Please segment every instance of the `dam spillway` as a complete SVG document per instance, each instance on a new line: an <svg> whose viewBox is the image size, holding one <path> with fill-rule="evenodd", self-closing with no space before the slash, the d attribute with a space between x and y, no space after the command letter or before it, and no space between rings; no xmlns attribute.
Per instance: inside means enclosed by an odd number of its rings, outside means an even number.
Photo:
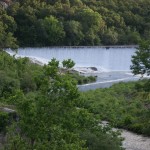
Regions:
<svg viewBox="0 0 150 150"><path fill-rule="evenodd" d="M115 47L109 47L107 50L106 46L83 47L70 47L66 46L68 47L58 47L38 48L19 48L17 54L21 56L31 57L39 59L43 59L46 62L50 61L52 58L56 58L57 60L62 61L65 59L71 59L76 63L75 67L96 67L101 70L106 71L128 71L130 70L131 60L132 54L133 56L136 49L134 46L130 47L121 46L119 47L113 46Z"/></svg>
<svg viewBox="0 0 150 150"><path fill-rule="evenodd" d="M79 85L78 87L80 91L85 91L93 89L109 87L115 83L122 82L134 81L138 80L141 76L133 76L133 74L131 74L130 65L132 65L131 60L133 54L134 56L136 49L136 48L132 46L130 47L115 47L117 46L107 48L105 47L93 46L95 47L70 47L66 46L68 47L55 47L33 48L19 48L17 54L15 55L23 57L28 57L32 59L46 64L53 58L55 58L61 62L65 59L71 59L76 63L75 67L79 72L85 70L83 69L88 70L89 67L95 67L98 69L97 72L91 73L86 73L86 75L92 75L97 76L97 81L94 83L92 83L84 85ZM8 53L15 54L11 50L7 50Z"/></svg>

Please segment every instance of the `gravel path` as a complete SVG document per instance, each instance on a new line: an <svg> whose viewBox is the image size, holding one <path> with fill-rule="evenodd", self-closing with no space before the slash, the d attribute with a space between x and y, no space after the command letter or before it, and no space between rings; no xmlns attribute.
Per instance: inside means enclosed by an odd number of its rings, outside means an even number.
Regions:
<svg viewBox="0 0 150 150"><path fill-rule="evenodd" d="M123 147L127 150L150 150L150 137L145 137L141 135L138 135L129 131L125 130L122 130L122 137L126 138L125 139L123 142Z"/></svg>

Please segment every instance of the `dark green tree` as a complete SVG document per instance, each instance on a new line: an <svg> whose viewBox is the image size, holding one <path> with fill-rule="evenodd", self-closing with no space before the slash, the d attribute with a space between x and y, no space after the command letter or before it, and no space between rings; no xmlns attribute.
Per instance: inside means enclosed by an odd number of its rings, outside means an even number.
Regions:
<svg viewBox="0 0 150 150"><path fill-rule="evenodd" d="M132 64L131 69L133 73L133 74L138 75L136 74L141 74L143 76L145 74L150 75L150 42L148 41L143 41L139 44L139 48L138 46L136 53L135 51L135 55L132 56L132 62L133 66Z"/></svg>
<svg viewBox="0 0 150 150"><path fill-rule="evenodd" d="M73 61L70 59L66 60L65 59L62 63L64 68L69 69L73 67L74 67L75 64L74 61Z"/></svg>
<svg viewBox="0 0 150 150"><path fill-rule="evenodd" d="M45 45L60 45L62 44L65 37L65 34L62 23L58 21L58 19L57 18L53 16L48 16L50 17L47 17L42 20L40 20L40 24L41 32L44 32L38 35L40 36L38 38L44 39L46 40L42 42L45 42ZM41 36L42 35L44 36Z"/></svg>
<svg viewBox="0 0 150 150"><path fill-rule="evenodd" d="M75 45L80 45L80 44L84 37L84 35L82 31L82 27L81 23L77 21L72 20L70 21L65 22L65 26L64 27L66 34L66 45L70 45L68 46Z"/></svg>
<svg viewBox="0 0 150 150"><path fill-rule="evenodd" d="M135 75L140 74L143 78L143 75L148 75L149 77L150 73L150 41L142 41L139 45L139 47L135 53L134 57L133 55L132 58L132 64L131 69L134 75L135 73ZM148 79L146 83L141 85L142 84L137 84L136 87L138 90L145 90L143 91L147 92L147 97L148 97L150 90L150 79Z"/></svg>
<svg viewBox="0 0 150 150"><path fill-rule="evenodd" d="M12 33L10 32L5 31L7 30L7 27L3 24L4 23L0 21L0 49L7 48L12 48L16 49L17 47L16 42L16 38L14 38Z"/></svg>

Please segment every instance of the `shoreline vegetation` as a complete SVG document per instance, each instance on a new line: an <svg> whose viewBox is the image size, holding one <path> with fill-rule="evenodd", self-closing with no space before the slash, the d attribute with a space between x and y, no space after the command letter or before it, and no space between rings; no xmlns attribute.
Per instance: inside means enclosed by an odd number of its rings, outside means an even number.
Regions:
<svg viewBox="0 0 150 150"><path fill-rule="evenodd" d="M144 85L150 79L145 79L141 80L132 82L131 81L127 83L121 82L113 85L109 88L100 89L92 90L85 92L85 91L81 93L84 103L85 101L84 107L88 109L89 109L89 111L95 114L95 115L103 120L107 120L112 126L113 127L122 128L136 133L141 134L148 136L150 136L150 132L149 123L150 119L148 118L149 114L150 93L145 91L142 89L140 89L140 86Z"/></svg>

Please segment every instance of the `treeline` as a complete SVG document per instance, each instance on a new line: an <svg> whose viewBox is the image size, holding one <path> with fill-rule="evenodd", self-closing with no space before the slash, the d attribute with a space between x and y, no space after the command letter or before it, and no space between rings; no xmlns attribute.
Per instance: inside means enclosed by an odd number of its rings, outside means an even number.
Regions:
<svg viewBox="0 0 150 150"><path fill-rule="evenodd" d="M6 32L6 35L8 38L13 35L17 39L19 46L41 46L70 45L68 46L77 45L75 46L82 45L129 45L136 44L142 39L146 40L150 38L150 7L150 0L139 0L135 1L131 0L102 0L104 1L96 0L34 0L15 0L5 11L1 8L0 12L1 18L0 24L2 32ZM0 38L0 42L3 43L2 41Z"/></svg>

